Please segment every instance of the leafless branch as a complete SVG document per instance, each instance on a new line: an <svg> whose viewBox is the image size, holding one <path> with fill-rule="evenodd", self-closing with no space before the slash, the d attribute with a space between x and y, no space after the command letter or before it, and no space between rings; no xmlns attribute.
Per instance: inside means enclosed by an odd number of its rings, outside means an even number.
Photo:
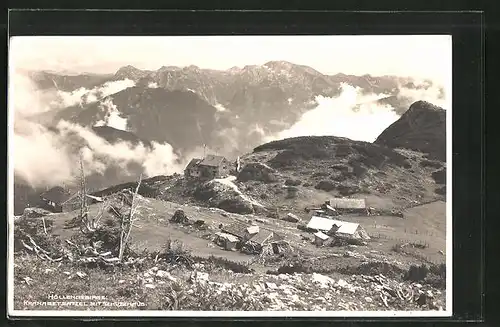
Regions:
<svg viewBox="0 0 500 327"><path fill-rule="evenodd" d="M121 223L121 232L119 254L119 259L122 263L124 251L129 239L133 225L134 226L133 222L136 220L134 217L137 211L138 206L137 203L137 197L138 193L142 180L142 174L141 174L134 193L133 194L128 215L122 216Z"/></svg>
<svg viewBox="0 0 500 327"><path fill-rule="evenodd" d="M46 226L45 219L46 218L42 217L42 220L44 232L47 236L47 231Z"/></svg>

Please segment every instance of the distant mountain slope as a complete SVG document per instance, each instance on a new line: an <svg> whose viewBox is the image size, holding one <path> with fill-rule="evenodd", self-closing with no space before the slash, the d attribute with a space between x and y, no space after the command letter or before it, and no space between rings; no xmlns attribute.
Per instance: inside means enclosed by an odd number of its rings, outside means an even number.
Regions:
<svg viewBox="0 0 500 327"><path fill-rule="evenodd" d="M384 145L393 148L404 148L419 151L427 154L431 159L446 160L446 111L443 109L428 102L422 101L417 101L411 105L409 109L395 122L382 132L375 142L375 144Z"/></svg>
<svg viewBox="0 0 500 327"><path fill-rule="evenodd" d="M83 108L72 107L58 113L56 120L66 120L85 126L93 126L99 121L103 120L108 112L106 106L106 101L111 101L121 115L127 119L127 129L140 138L163 143L167 142L177 149L182 149L200 146L212 140L212 132L222 125L223 120L217 120L217 110L193 92L176 90L169 90L158 88L150 88L137 86L124 90L95 103L90 104Z"/></svg>
<svg viewBox="0 0 500 327"><path fill-rule="evenodd" d="M276 135L297 123L303 114L318 106L317 96L335 97L340 94L343 82L358 88L365 94L385 94L384 98L373 101L373 105L390 105L399 116L407 110L411 102L401 91L401 87L414 90L413 94L423 91L433 83L427 81L422 85L410 78L393 76L372 76L367 74L360 76L342 74L330 75L324 74L310 67L283 61L271 61L261 65L250 65L223 70L203 69L193 65L185 67L164 66L156 70L142 70L130 65L122 67L113 75L87 76L66 76L65 89L76 88L76 78L83 79L84 87L90 87L100 80L108 82L128 80L135 82L135 87L131 87L106 97L97 96L98 101L88 104L85 98L82 104L42 113L36 119L43 124L56 124L61 120L67 120L85 126L92 126L102 123L110 109L106 101L111 100L118 116L127 119L127 129L141 138L162 143L168 142L181 151L206 146L229 156L240 155L249 151L266 140L267 136ZM45 80L50 82L54 74L44 72ZM60 75L57 80L64 80Z"/></svg>
<svg viewBox="0 0 500 327"><path fill-rule="evenodd" d="M148 147L152 146L149 140L139 138L138 136L133 133L116 129L112 127L108 126L95 126L91 128L97 135L104 139L108 142L113 144L121 141L128 142L134 145L142 144Z"/></svg>
<svg viewBox="0 0 500 327"><path fill-rule="evenodd" d="M49 72L45 71L41 71L39 72L31 72L30 77L40 89L48 89L55 88L62 91L70 92L80 88L91 89L96 86L100 85L112 79L113 74L93 74L85 73L87 74L70 75L62 73Z"/></svg>

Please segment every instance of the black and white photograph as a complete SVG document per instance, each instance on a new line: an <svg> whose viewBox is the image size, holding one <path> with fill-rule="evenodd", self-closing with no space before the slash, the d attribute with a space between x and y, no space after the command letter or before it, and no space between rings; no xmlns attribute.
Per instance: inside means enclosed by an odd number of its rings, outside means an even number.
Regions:
<svg viewBox="0 0 500 327"><path fill-rule="evenodd" d="M8 313L17 316L281 316L373 316L451 316L452 267L451 182L452 39L451 35L215 35L211 36L13 36L9 40L8 115Z"/></svg>

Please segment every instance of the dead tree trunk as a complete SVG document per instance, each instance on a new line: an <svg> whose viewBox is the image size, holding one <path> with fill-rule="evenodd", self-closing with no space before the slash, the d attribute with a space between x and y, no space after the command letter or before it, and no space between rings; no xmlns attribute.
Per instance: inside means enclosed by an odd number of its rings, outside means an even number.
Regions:
<svg viewBox="0 0 500 327"><path fill-rule="evenodd" d="M80 154L80 189L79 193L80 207L80 218L81 224L84 229L88 227L88 214L89 212L87 202L87 197L86 182L82 154Z"/></svg>
<svg viewBox="0 0 500 327"><path fill-rule="evenodd" d="M137 199L138 192L141 184L142 178L142 174L141 174L136 188L132 198L130 209L128 214L121 217L121 231L120 240L119 255L118 257L121 263L122 262L125 249L129 240L133 224L136 219L134 218L138 208Z"/></svg>

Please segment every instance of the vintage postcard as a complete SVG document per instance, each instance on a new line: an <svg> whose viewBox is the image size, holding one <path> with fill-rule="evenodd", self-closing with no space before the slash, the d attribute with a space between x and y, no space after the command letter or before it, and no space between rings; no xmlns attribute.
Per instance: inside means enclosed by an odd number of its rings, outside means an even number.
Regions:
<svg viewBox="0 0 500 327"><path fill-rule="evenodd" d="M451 316L451 114L452 42L448 35L310 36L144 36L124 37L49 36L11 37L9 45L9 150L9 239L8 303L10 316L368 316Z"/></svg>

